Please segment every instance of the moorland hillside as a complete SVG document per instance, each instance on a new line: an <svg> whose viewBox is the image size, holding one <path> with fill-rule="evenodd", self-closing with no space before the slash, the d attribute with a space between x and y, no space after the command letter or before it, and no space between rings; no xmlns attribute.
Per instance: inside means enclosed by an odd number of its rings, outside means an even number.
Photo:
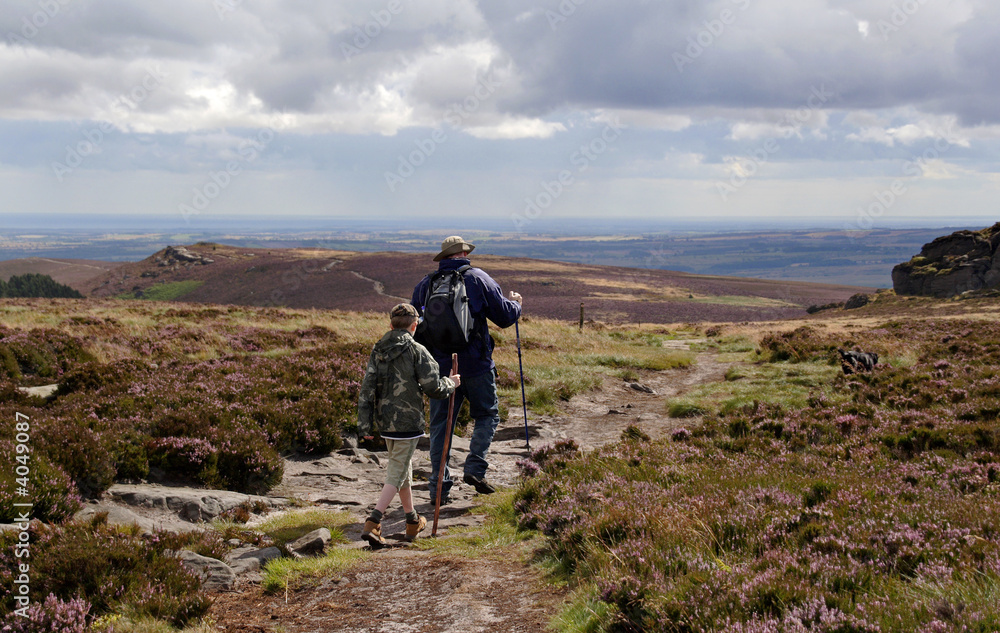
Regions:
<svg viewBox="0 0 1000 633"><path fill-rule="evenodd" d="M115 299L8 299L0 301L0 419L0 454L13 458L24 444L31 456L0 471L0 507L6 522L18 519L13 503L30 500L32 523L0 527L0 609L15 627L15 543L28 534L33 618L75 631L162 631L185 625L189 631L361 630L374 620L396 629L413 620L438 630L541 630L552 615L561 631L713 630L846 632L995 631L1000 627L1000 413L998 304L988 296L946 301L885 295L855 310L825 310L806 317L759 323L618 324L524 317L521 328L532 450L525 451L515 339L509 331L497 332L498 383L505 413L489 475L507 489L487 501L461 488L462 505L448 509L447 537L373 553L360 548L360 523L381 485L380 453L352 445L358 381L370 346L386 327L384 314ZM879 353L879 366L870 373L842 375L836 350L842 347ZM426 514L426 448L418 451L415 492ZM328 531L320 552L299 553L297 541L317 530ZM457 595L482 607L441 611ZM56 393L43 398L23 389L57 383ZM376 596L388 590L402 607L390 612ZM466 513L484 504L489 515Z"/></svg>
<svg viewBox="0 0 1000 633"><path fill-rule="evenodd" d="M85 294L99 298L124 297L255 306L384 311L399 301L408 300L417 281L436 268L431 254L365 253L316 249L257 249L202 243L186 247L170 247L139 262L124 264L92 280ZM585 304L586 318L606 322L672 323L690 321L758 321L800 316L808 306L843 302L855 293L872 292L870 288L699 275L666 271L576 264L541 260L474 255L472 264L483 267L506 289L516 289L530 301L532 315L567 320L579 318L580 303Z"/></svg>

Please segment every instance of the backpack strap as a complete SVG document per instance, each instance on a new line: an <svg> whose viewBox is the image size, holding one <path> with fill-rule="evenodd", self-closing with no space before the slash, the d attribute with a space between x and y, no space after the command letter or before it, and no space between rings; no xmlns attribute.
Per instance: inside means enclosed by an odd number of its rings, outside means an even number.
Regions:
<svg viewBox="0 0 1000 633"><path fill-rule="evenodd" d="M484 354L490 355L490 338L488 325L485 316L479 318L473 314L473 319L474 323L473 327L474 331L478 328L482 341ZM462 274L464 281L468 281L464 274L475 267L469 265L465 265L456 270ZM465 284L468 288L468 283ZM472 283L479 283L475 281Z"/></svg>

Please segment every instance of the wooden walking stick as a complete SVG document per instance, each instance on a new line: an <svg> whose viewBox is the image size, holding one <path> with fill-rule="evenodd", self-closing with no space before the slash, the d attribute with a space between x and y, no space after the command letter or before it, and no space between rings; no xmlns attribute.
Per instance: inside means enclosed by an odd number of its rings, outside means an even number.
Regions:
<svg viewBox="0 0 1000 633"><path fill-rule="evenodd" d="M438 474L433 525L431 535L436 537L439 519L443 485L450 447L452 433L455 396L454 391L450 397L443 449L441 454ZM458 361L457 354L452 354L452 364L451 375L456 375L458 372Z"/></svg>

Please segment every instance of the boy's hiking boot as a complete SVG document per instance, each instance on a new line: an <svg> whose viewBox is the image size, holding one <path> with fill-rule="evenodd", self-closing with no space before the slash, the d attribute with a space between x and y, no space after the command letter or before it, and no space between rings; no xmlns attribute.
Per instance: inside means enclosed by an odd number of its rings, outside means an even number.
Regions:
<svg viewBox="0 0 1000 633"><path fill-rule="evenodd" d="M463 481L467 484L472 485L479 494L491 494L495 492L495 488L488 483L484 478L477 477L468 473L464 474Z"/></svg>
<svg viewBox="0 0 1000 633"><path fill-rule="evenodd" d="M365 523L361 537L368 542L373 549L379 549L385 546L385 541L381 534L381 524L368 520Z"/></svg>
<svg viewBox="0 0 1000 633"><path fill-rule="evenodd" d="M428 521L422 516L418 516L417 522L413 523L409 521L406 522L406 530L404 540L408 542L413 542L419 533L425 529Z"/></svg>

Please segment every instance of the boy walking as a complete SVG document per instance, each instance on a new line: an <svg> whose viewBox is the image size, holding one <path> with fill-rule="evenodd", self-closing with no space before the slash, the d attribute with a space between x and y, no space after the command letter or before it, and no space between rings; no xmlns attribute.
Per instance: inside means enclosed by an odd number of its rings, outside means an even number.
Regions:
<svg viewBox="0 0 1000 633"><path fill-rule="evenodd" d="M412 338L417 326L418 312L411 304L399 304L390 311L391 330L374 346L360 390L358 413L358 431L360 436L370 437L376 425L386 442L389 453L386 480L375 508L364 524L362 536L375 550L386 544L381 532L381 518L397 493L406 515L406 541L412 542L428 522L414 510L411 491L412 475L412 456L425 428L423 394L435 399L447 399L460 384L460 376L441 377L438 364L427 349Z"/></svg>

